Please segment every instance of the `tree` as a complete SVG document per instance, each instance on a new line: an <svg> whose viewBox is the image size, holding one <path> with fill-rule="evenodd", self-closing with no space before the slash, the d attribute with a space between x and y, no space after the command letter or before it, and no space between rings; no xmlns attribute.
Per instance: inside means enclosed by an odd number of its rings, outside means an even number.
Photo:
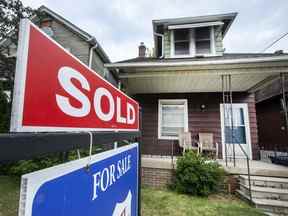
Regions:
<svg viewBox="0 0 288 216"><path fill-rule="evenodd" d="M17 46L19 25L20 19L24 18L28 18L37 12L29 7L25 7L20 0L0 0L0 41L5 41L5 43L2 43L0 47L0 86L1 84L0 91L0 132L6 132L9 127L9 121L11 106L11 102L8 103L6 94L2 91L7 90L11 92L11 97L12 97L15 66L16 61L15 57L9 57L9 51L8 47L12 44Z"/></svg>
<svg viewBox="0 0 288 216"><path fill-rule="evenodd" d="M2 86L0 82L0 133L2 133L8 131L9 127L9 117L10 115L9 110L9 106L7 98L7 95L5 94Z"/></svg>

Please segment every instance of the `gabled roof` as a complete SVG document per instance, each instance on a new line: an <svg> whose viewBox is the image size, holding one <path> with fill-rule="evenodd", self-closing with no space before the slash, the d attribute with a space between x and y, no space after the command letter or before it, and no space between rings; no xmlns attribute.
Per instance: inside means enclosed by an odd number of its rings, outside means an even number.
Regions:
<svg viewBox="0 0 288 216"><path fill-rule="evenodd" d="M96 51L100 56L104 62L105 63L109 63L111 62L108 56L105 52L104 50L98 42L95 37L84 31L63 17L53 11L47 7L43 5L38 8L38 9L39 12L43 12L50 16L61 23L66 27L72 32L76 34L80 37L85 40L93 46L97 44L97 48ZM0 41L0 45L9 46L10 42L6 39ZM30 19L34 22L38 21L39 18L35 15ZM10 33L13 34L13 32Z"/></svg>
<svg viewBox="0 0 288 216"><path fill-rule="evenodd" d="M210 22L221 21L224 23L223 28L223 37L224 37L237 15L237 13L228 13L224 14L210 15L200 16L190 17L174 18L162 19L154 20L152 21L154 33L156 30L157 26L161 26L162 24L165 28L166 27L170 25L179 25L188 24L199 23Z"/></svg>
<svg viewBox="0 0 288 216"><path fill-rule="evenodd" d="M95 37L86 32L75 25L60 15L56 13L47 7L43 5L39 7L38 11L43 12L49 15L60 22L64 25L70 30L92 45L94 45L93 46L97 44L97 48L96 50L97 52L102 58L105 63L109 63L110 61L109 57L107 55L104 50L98 42Z"/></svg>
<svg viewBox="0 0 288 216"><path fill-rule="evenodd" d="M84 39L88 40L94 37L90 35L90 34L84 31L66 19L60 15L56 13L47 7L43 5L38 8L38 11L43 12L49 15L55 19L59 21L75 33L77 34Z"/></svg>

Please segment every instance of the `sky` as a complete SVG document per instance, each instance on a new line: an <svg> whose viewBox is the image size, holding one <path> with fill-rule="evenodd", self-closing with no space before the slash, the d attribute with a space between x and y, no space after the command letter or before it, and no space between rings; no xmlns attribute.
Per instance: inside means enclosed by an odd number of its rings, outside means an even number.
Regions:
<svg viewBox="0 0 288 216"><path fill-rule="evenodd" d="M104 49L112 62L137 57L138 53L138 45L143 41L148 48L153 48L152 20L156 19L206 15L223 13L238 12L238 15L224 39L224 44L225 52L229 53L242 52L260 52L272 42L288 31L288 0L80 0L22 0L24 5L34 8L44 5L48 7L85 31L94 36ZM265 52L273 52L281 49L288 53L288 35Z"/></svg>

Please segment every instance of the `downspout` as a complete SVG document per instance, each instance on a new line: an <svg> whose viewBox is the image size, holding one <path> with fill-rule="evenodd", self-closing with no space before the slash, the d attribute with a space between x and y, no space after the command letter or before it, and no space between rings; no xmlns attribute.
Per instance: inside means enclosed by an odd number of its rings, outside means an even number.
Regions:
<svg viewBox="0 0 288 216"><path fill-rule="evenodd" d="M155 31L154 35L161 37L162 45L162 49L161 53L162 55L158 58L163 58L164 56L164 35L159 33L156 33Z"/></svg>
<svg viewBox="0 0 288 216"><path fill-rule="evenodd" d="M93 51L98 47L98 45L96 42L95 45L90 48L89 53L89 63L88 64L89 68L92 68L93 55Z"/></svg>

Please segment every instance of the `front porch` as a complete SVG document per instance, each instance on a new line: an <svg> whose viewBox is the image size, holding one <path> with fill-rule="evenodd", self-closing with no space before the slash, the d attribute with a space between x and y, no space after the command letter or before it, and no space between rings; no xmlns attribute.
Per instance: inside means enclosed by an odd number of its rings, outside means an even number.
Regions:
<svg viewBox="0 0 288 216"><path fill-rule="evenodd" d="M259 160L250 160L250 174L256 176L282 177L287 178L288 178L288 169L286 166L278 165L261 161ZM226 166L225 161L220 159L216 161L223 167L226 172L235 175L247 175L247 163L244 159L236 161L236 166L234 167L232 161L228 162L228 166Z"/></svg>
<svg viewBox="0 0 288 216"><path fill-rule="evenodd" d="M262 210L269 215L288 215L288 168L283 166L260 161L251 160L249 161L250 167L250 175L247 175L247 167L246 160L236 160L236 165L235 167L232 160L228 162L226 167L226 160L218 160L215 161L223 167L227 174L218 190L225 193L233 193L244 199L249 201L249 203ZM176 166L177 157L172 158L167 156L154 156L142 155L142 166L141 170L142 184L154 187L167 187L172 183L175 176L174 170Z"/></svg>
<svg viewBox="0 0 288 216"><path fill-rule="evenodd" d="M155 58L138 58L106 65L110 68L116 68L119 72L119 76L126 92L138 101L142 109L142 153L153 155L178 155L182 153L177 138L180 130L191 133L192 138L203 132L213 134L214 143L218 145L218 158L232 157L246 158L238 145L229 145L234 143L235 129L239 142L250 159L260 160L260 153L254 91L267 85L278 78L280 74L288 71L287 55L261 54L224 54L223 56L200 58L165 58L161 59ZM226 118L229 124L232 114L223 113L223 104L235 105L235 109L238 113L233 126L225 123ZM226 150L226 145L233 146L233 154L231 148ZM181 116L176 116L181 112Z"/></svg>
<svg viewBox="0 0 288 216"><path fill-rule="evenodd" d="M163 118L160 111L161 109L162 101L167 103L163 105L171 105L167 102L186 101L187 106L184 121L180 122L184 125L184 129L191 134L192 139L196 142L200 140L198 136L201 133L206 133L213 134L213 143L218 146L218 153L217 158L224 158L225 154L224 144L222 139L223 135L223 112L221 112L222 94L217 92L211 93L206 93L173 93L151 94L138 94L134 96L141 105L142 111L142 153L152 155L172 155L176 156L182 154L182 149L180 148L176 130L174 137L170 136L162 136L165 131L166 133L168 126L177 126L170 122L170 119L175 120L176 124L175 115L171 114L167 122L164 122L164 126L161 127ZM247 136L243 135L245 139L249 157L255 159L259 159L259 152L257 132L257 124L254 98L253 94L242 92L235 92L233 97L234 99L234 104L243 105L243 113L246 113L245 118L245 127Z"/></svg>
<svg viewBox="0 0 288 216"><path fill-rule="evenodd" d="M256 176L262 176L275 177L288 178L288 168L284 166L274 164L257 160L250 160L250 171L251 175ZM176 167L177 156L173 158L173 164L172 162L172 158L168 156L160 156L142 155L142 167L145 168L160 169L171 170ZM226 160L218 159L215 161L222 166L226 172L232 175L247 175L247 164L245 159L240 159L236 160L236 167L233 166L233 161L228 161L228 166L226 166L225 161Z"/></svg>

